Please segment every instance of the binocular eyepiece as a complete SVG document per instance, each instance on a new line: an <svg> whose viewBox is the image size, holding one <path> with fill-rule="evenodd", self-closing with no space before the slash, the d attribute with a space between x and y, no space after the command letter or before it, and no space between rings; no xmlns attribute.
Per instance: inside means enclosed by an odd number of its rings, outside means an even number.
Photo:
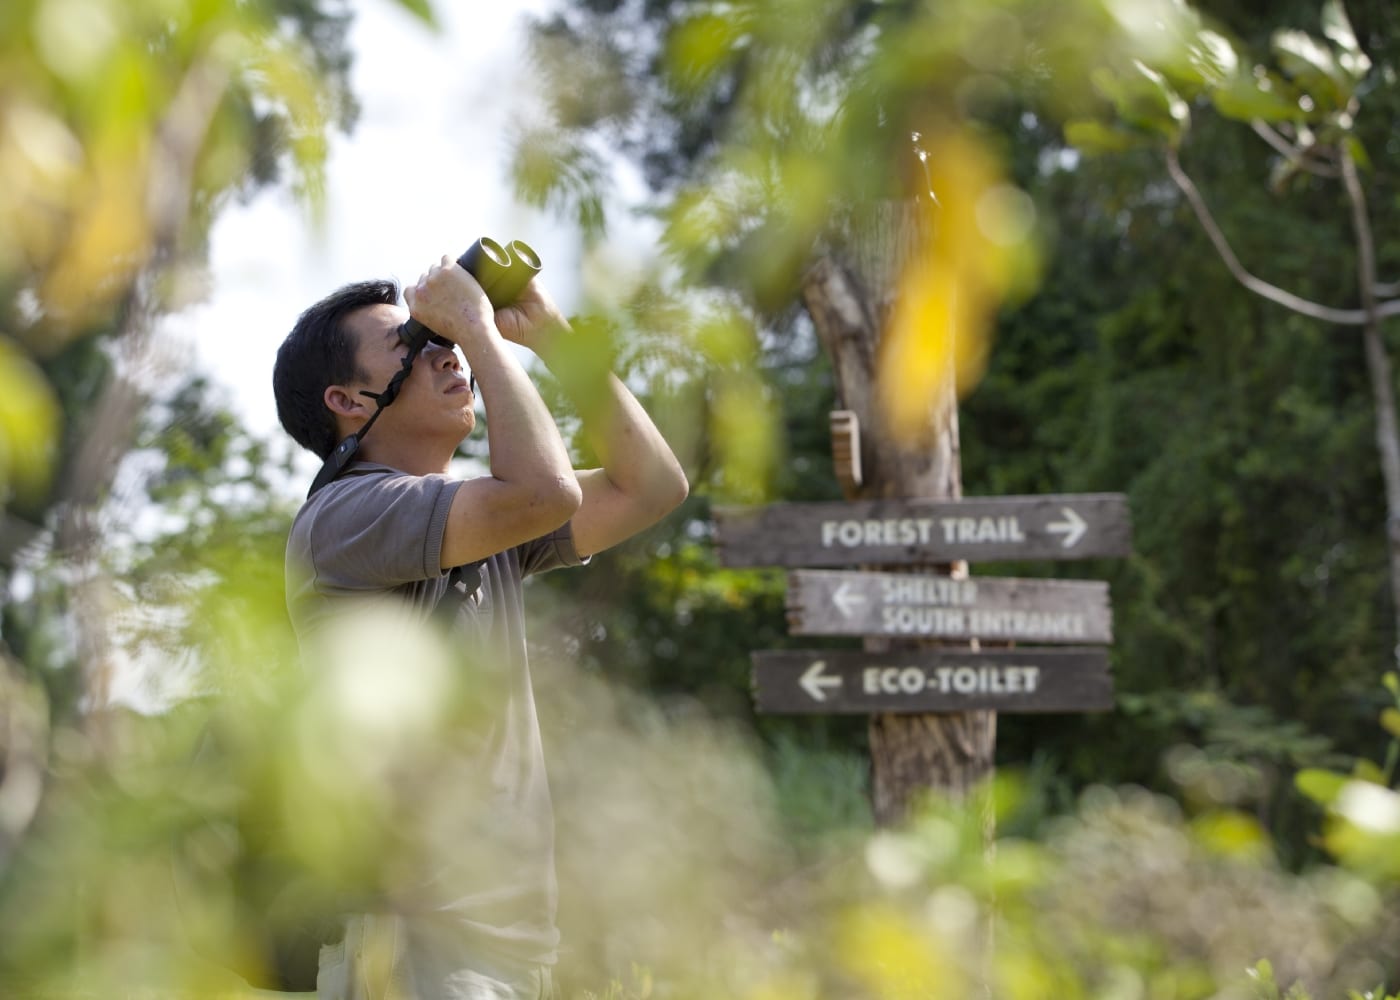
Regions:
<svg viewBox="0 0 1400 1000"><path fill-rule="evenodd" d="M528 283L542 268L540 258L528 244L516 239L504 245L488 237L480 237L457 260L457 264L472 274L486 293L493 308L499 309L512 303L521 294ZM399 334L415 353L437 334L411 318L400 327Z"/></svg>

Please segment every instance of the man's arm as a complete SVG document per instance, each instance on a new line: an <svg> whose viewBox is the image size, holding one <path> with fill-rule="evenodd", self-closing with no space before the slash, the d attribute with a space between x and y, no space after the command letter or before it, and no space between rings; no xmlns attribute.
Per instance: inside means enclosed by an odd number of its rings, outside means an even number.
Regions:
<svg viewBox="0 0 1400 1000"><path fill-rule="evenodd" d="M582 503L572 520L574 546L581 555L591 555L616 544L654 524L677 507L688 495L688 482L678 459L642 406L616 376L608 374L601 385L582 385L560 361L564 339L574 334L550 303L552 322L540 322L527 331L503 326L503 335L530 348L548 365L579 409L586 438L603 467L575 473L582 492Z"/></svg>
<svg viewBox="0 0 1400 1000"><path fill-rule="evenodd" d="M579 507L582 493L556 423L501 333L500 326L516 331L528 329L540 318L539 290L529 288L516 305L492 313L479 286L466 271L444 257L443 263L429 271L405 296L416 318L460 346L475 377L487 413L490 475L464 481L454 496L443 535L441 565L444 569L472 562L551 532L569 519Z"/></svg>

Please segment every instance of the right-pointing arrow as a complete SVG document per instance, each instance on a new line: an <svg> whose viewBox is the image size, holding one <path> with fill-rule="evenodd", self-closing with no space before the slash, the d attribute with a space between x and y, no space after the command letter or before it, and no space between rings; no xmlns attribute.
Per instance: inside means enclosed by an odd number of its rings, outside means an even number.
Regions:
<svg viewBox="0 0 1400 1000"><path fill-rule="evenodd" d="M1065 548L1070 548L1082 538L1087 528L1087 522L1070 507L1061 507L1065 520L1050 523L1047 527L1048 532L1066 535L1061 544Z"/></svg>
<svg viewBox="0 0 1400 1000"><path fill-rule="evenodd" d="M815 701L822 702L826 701L826 694L823 688L830 687L842 687L842 680L840 676L825 676L823 673L826 661L820 660L813 662L803 674L800 680L800 685Z"/></svg>

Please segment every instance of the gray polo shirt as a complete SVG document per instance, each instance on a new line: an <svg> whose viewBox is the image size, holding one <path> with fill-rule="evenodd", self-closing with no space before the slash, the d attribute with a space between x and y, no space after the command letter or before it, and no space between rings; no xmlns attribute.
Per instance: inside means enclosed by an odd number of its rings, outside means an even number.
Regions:
<svg viewBox="0 0 1400 1000"><path fill-rule="evenodd" d="M426 824L438 848L447 837L449 850L437 852L409 877L420 883L393 907L403 918L416 979L451 975L459 957L467 966L474 951L542 964L555 961L557 942L552 810L526 653L521 579L533 573L581 564L568 523L547 536L491 556L480 566L481 586L469 599L448 598L457 610L451 626L463 652L461 667L490 710L476 713L434 772L422 795L414 795L405 822ZM448 510L461 481L444 475L414 476L383 465L356 463L307 501L296 517L288 541L286 568L288 610L304 651L342 616L365 607L365 602L391 594L428 618L449 587L449 576L438 568Z"/></svg>

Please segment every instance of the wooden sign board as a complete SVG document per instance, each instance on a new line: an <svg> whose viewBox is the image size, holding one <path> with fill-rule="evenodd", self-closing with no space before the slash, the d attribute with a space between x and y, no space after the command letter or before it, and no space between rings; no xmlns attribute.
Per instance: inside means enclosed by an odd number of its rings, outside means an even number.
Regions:
<svg viewBox="0 0 1400 1000"><path fill-rule="evenodd" d="M997 650L913 650L882 653L843 650L767 651L752 653L756 708L761 712L779 714L941 713L988 709L1003 713L1104 711L1113 708L1113 691L1106 650L1099 648L1028 648Z"/></svg>
<svg viewBox="0 0 1400 1000"><path fill-rule="evenodd" d="M1035 559L1065 560L1128 555L1131 551L1131 522L1124 494L1069 494L937 500L886 500L851 502L773 504L761 507L731 507L715 509L720 561L727 566L851 566L869 564L908 564Z"/></svg>
<svg viewBox="0 0 1400 1000"><path fill-rule="evenodd" d="M1084 644L1112 642L1112 622L1107 582L975 577L961 579L927 574L799 570L788 574L787 603L789 630L794 635L885 635Z"/></svg>

